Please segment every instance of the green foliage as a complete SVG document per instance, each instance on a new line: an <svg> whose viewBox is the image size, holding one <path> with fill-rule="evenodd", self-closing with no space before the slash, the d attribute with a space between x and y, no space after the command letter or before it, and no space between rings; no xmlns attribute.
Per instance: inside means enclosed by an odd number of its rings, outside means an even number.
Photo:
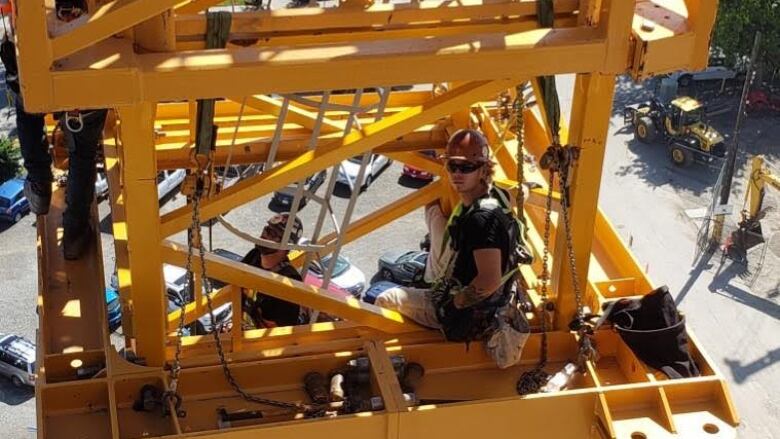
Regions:
<svg viewBox="0 0 780 439"><path fill-rule="evenodd" d="M20 170L19 162L20 158L20 151L17 145L10 139L6 137L0 137L0 183L17 176Z"/></svg>
<svg viewBox="0 0 780 439"><path fill-rule="evenodd" d="M756 31L762 32L762 42L759 54L759 63L766 64L772 69L780 67L780 0L720 0L718 14L714 32L713 47L716 52L721 52L725 57L725 62L731 66L740 65L750 56Z"/></svg>

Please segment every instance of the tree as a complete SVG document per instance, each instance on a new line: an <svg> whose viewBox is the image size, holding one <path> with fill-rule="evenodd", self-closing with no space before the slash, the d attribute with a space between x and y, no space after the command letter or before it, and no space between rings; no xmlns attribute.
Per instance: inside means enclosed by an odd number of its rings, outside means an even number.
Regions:
<svg viewBox="0 0 780 439"><path fill-rule="evenodd" d="M724 55L726 64L740 68L750 55L755 34L759 30L762 34L762 46L759 53L758 64L767 64L770 69L780 68L780 0L720 0L717 20L715 26L713 42L713 48L716 55Z"/></svg>
<svg viewBox="0 0 780 439"><path fill-rule="evenodd" d="M20 151L17 145L10 139L6 137L0 137L0 182L3 182L18 175L20 168L19 164L20 156Z"/></svg>

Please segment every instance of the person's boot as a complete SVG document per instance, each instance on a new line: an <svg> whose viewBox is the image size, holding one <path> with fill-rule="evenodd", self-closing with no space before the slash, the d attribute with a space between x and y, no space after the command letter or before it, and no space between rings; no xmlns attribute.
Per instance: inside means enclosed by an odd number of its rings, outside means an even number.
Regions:
<svg viewBox="0 0 780 439"><path fill-rule="evenodd" d="M83 255L89 244L93 236L93 232L91 226L87 225L86 226L77 228L71 227L65 227L63 235L62 243L64 258L67 260L77 260Z"/></svg>
<svg viewBox="0 0 780 439"><path fill-rule="evenodd" d="M51 183L42 183L30 181L29 179L25 179L23 191L25 196L29 202L31 211L37 215L44 215L48 214L50 205L52 192Z"/></svg>

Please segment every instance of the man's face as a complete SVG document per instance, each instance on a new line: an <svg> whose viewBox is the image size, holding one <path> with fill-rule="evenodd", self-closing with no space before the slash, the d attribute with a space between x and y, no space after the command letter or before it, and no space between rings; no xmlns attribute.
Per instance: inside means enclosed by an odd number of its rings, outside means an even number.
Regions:
<svg viewBox="0 0 780 439"><path fill-rule="evenodd" d="M265 227L260 238L275 242L281 242L283 232L274 227ZM265 255L269 255L278 253L284 251L266 247L261 247L261 254Z"/></svg>
<svg viewBox="0 0 780 439"><path fill-rule="evenodd" d="M474 162L464 160L454 159L446 161L446 168L452 185L455 190L460 193L468 193L474 191L481 183L481 179L484 172L484 163Z"/></svg>

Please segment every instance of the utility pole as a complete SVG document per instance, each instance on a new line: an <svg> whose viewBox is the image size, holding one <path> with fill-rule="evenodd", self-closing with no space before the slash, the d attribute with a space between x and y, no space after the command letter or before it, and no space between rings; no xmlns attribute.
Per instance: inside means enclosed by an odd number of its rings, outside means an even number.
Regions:
<svg viewBox="0 0 780 439"><path fill-rule="evenodd" d="M732 139L730 147L727 152L726 160L723 171L725 174L722 180L719 194L713 195L720 198L718 205L723 206L728 204L731 191L739 145L738 139L745 113L745 108L747 96L755 76L755 65L761 41L761 33L757 32L755 36L754 42L748 66L746 78L744 83ZM715 217L713 230L712 232L711 243L715 246L719 245L721 241L725 219L725 213L719 212Z"/></svg>

